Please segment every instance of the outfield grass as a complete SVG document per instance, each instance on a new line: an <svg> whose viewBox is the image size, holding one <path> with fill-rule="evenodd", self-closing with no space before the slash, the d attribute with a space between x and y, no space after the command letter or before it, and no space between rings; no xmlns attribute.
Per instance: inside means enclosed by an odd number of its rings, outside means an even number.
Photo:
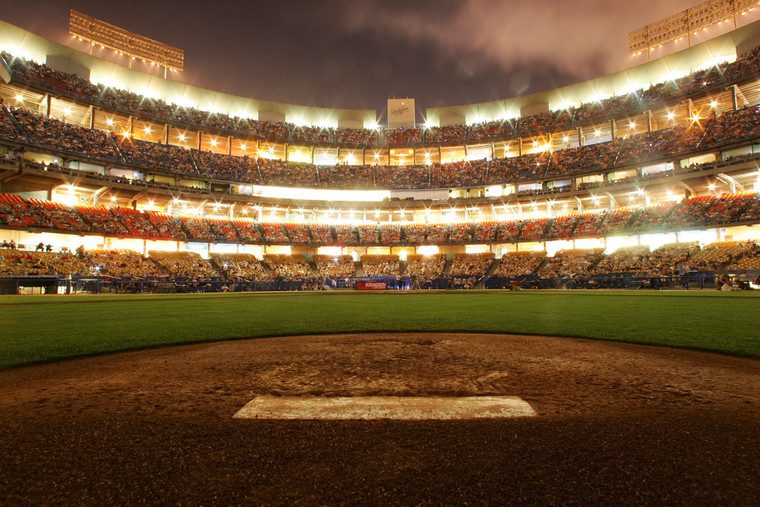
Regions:
<svg viewBox="0 0 760 507"><path fill-rule="evenodd" d="M0 368L94 354L172 344L287 335L357 332L404 332L435 331L506 333L578 337L690 348L760 357L760 333L757 320L760 308L760 293L602 291L463 292L405 293L284 293L130 296L0 296Z"/></svg>

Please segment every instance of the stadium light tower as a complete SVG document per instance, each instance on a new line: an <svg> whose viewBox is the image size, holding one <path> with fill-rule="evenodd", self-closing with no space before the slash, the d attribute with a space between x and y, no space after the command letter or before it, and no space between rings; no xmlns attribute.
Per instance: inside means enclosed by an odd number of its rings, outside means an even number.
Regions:
<svg viewBox="0 0 760 507"><path fill-rule="evenodd" d="M737 28L736 17L760 5L760 0L707 0L690 8L634 31L629 34L629 50L631 55L637 55L645 51L651 62L651 51L655 48L687 36L689 48L691 46L691 36L696 33L713 25L732 19L734 29Z"/></svg>
<svg viewBox="0 0 760 507"><path fill-rule="evenodd" d="M115 26L72 9L70 13L69 33L81 40L89 41L91 55L93 45L97 44L125 55L129 58L129 67L132 68L132 59L138 59L164 67L164 78L168 78L168 70L182 71L184 67L184 51L182 50Z"/></svg>

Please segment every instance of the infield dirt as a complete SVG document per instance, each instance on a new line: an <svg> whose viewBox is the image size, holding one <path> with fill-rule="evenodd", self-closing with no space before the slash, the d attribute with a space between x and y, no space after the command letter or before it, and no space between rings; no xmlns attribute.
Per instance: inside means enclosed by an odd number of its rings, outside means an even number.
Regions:
<svg viewBox="0 0 760 507"><path fill-rule="evenodd" d="M444 334L374 334L274 338L152 349L0 371L0 503L7 505L66 503L110 504L371 503L426 503L507 502L515 503L758 504L760 495L760 361L691 351L586 340L524 336ZM231 419L233 414L257 395L292 396L518 396L531 404L539 417L474 421L291 421Z"/></svg>

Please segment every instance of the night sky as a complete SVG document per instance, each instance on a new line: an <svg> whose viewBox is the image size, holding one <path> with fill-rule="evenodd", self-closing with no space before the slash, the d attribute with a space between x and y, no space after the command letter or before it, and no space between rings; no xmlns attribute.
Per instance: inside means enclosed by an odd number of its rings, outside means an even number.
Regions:
<svg viewBox="0 0 760 507"><path fill-rule="evenodd" d="M415 97L420 108L481 102L546 90L607 74L642 62L628 57L627 33L694 5L696 0L521 0L507 1L485 0L396 0L374 1L365 0L175 1L99 1L0 0L0 19L61 43L73 43L68 33L69 8L185 50L185 71L177 78L186 83L253 98L315 106L384 110L389 95Z"/></svg>

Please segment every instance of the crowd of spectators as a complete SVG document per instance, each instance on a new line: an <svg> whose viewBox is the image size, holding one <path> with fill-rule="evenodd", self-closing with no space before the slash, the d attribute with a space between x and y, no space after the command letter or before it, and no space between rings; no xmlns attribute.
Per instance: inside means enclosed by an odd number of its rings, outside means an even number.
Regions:
<svg viewBox="0 0 760 507"><path fill-rule="evenodd" d="M12 80L99 106L129 114L227 135L240 135L261 140L310 143L315 145L376 146L380 145L407 146L426 144L461 144L466 142L491 140L514 135L544 134L560 129L616 117L627 117L663 104L671 103L727 86L757 74L760 48L756 48L731 63L714 66L677 79L654 84L646 89L583 104L565 109L540 113L513 121L508 120L483 122L471 126L459 125L427 128L393 129L373 129L329 128L298 126L281 122L261 121L214 112L207 112L191 107L169 104L165 100L145 97L126 90L117 89L102 84L96 85L76 75L55 70L47 66L17 58L5 52L1 55L12 67Z"/></svg>
<svg viewBox="0 0 760 507"><path fill-rule="evenodd" d="M545 235L546 230L549 224L549 219L545 218L530 220L523 220L520 230L520 239L528 241L536 241L543 238Z"/></svg>
<svg viewBox="0 0 760 507"><path fill-rule="evenodd" d="M414 166L375 166L375 186L379 188L401 188L406 189L427 188L431 188L430 175L430 171L428 166L412 165Z"/></svg>
<svg viewBox="0 0 760 507"><path fill-rule="evenodd" d="M355 226L344 224L337 224L334 226L335 236L336 240L339 245L347 245L358 244L359 240L357 229Z"/></svg>
<svg viewBox="0 0 760 507"><path fill-rule="evenodd" d="M6 108L1 98L0 101L0 138L1 138L15 142L24 143L28 143L29 139L22 129L18 128L16 121L9 111Z"/></svg>
<svg viewBox="0 0 760 507"><path fill-rule="evenodd" d="M649 273L654 274L654 270L661 264L662 260L651 255L649 246L631 246L618 248L615 252L603 258L593 270L591 274L624 273L631 273L645 276Z"/></svg>
<svg viewBox="0 0 760 507"><path fill-rule="evenodd" d="M212 253L207 261L195 252L176 252L150 251L147 256L128 250L85 250L82 246L73 253L64 248L58 252L46 251L38 247L37 251L11 249L6 244L0 252L0 276L79 276L121 279L179 279L189 281L207 280L271 282L280 280L302 282L310 289L322 285L328 279L338 280L357 276L356 264L350 255L329 256L316 254L313 258L315 271L303 255L265 255L263 263L252 254L226 254ZM491 275L497 278L520 278L537 274L543 279L557 280L560 287L590 287L607 275L645 278L668 277L682 277L694 271L715 271L760 269L760 244L755 241L722 241L710 244L700 249L697 243L670 243L652 251L646 246L621 247L609 255L602 255L602 249L563 250L548 259L545 252L511 252L503 255L493 268ZM413 254L408 255L403 276L410 279L410 288L429 287L434 280L446 280L448 288L475 288L491 270L494 259L493 253L455 254L449 271L445 272L446 254L427 255ZM401 264L397 255L363 255L361 276L376 277L399 277Z"/></svg>
<svg viewBox="0 0 760 507"><path fill-rule="evenodd" d="M262 223L261 226L264 239L269 242L275 244L286 244L290 242L287 234L287 230L284 224L280 223Z"/></svg>
<svg viewBox="0 0 760 507"><path fill-rule="evenodd" d="M629 207L618 208L608 211L604 216L604 221L598 227L598 232L600 235L609 236L614 235L623 231L627 228L634 216L637 214L638 208L629 206Z"/></svg>
<svg viewBox="0 0 760 507"><path fill-rule="evenodd" d="M446 263L446 254L425 255L419 254L408 254L405 274L411 278L414 277L418 283L430 282L434 280L442 277Z"/></svg>
<svg viewBox="0 0 760 507"><path fill-rule="evenodd" d="M180 215L178 219L189 240L203 242L214 242L219 240L211 228L210 222L199 216L187 215Z"/></svg>
<svg viewBox="0 0 760 507"><path fill-rule="evenodd" d="M149 239L171 239L170 235L162 235L153 225L145 214L135 209L118 206L114 208L110 208L110 210L127 230L130 237Z"/></svg>
<svg viewBox="0 0 760 507"><path fill-rule="evenodd" d="M383 224L378 227L379 237L379 243L385 245L397 244L401 243L402 233L402 226L399 224Z"/></svg>
<svg viewBox="0 0 760 507"><path fill-rule="evenodd" d="M466 243L472 241L472 232L473 226L471 222L464 222L462 223L454 223L446 227L448 230L448 242L455 243Z"/></svg>
<svg viewBox="0 0 760 507"><path fill-rule="evenodd" d="M0 253L0 276L61 276L81 274L85 274L85 266L77 256L69 252L38 252L15 250L7 250Z"/></svg>
<svg viewBox="0 0 760 507"><path fill-rule="evenodd" d="M755 257L760 252L760 248L755 241L720 241L708 245L692 254L689 259L688 265L691 270L716 270L724 265L731 264L738 259Z"/></svg>
<svg viewBox="0 0 760 507"><path fill-rule="evenodd" d="M551 238L568 239L574 236L575 229L581 214L577 212L571 212L573 213L563 215L558 217L552 221L546 234L546 238Z"/></svg>
<svg viewBox="0 0 760 507"><path fill-rule="evenodd" d="M289 163L274 159L258 158L256 162L262 179L262 183L270 185L283 185L288 186L293 185L318 187L318 177L316 167L309 164L300 164Z"/></svg>
<svg viewBox="0 0 760 507"><path fill-rule="evenodd" d="M355 276L356 270L356 264L350 255L340 255L336 256L324 255L314 255L313 260L316 266L319 276L324 278L343 279Z"/></svg>
<svg viewBox="0 0 760 507"><path fill-rule="evenodd" d="M319 167L319 181L322 187L337 188L356 188L358 189L374 187L374 173L373 166L339 165L333 166L325 166Z"/></svg>
<svg viewBox="0 0 760 507"><path fill-rule="evenodd" d="M176 146L133 139L128 135L107 134L99 130L70 125L55 119L47 118L26 109L11 110L12 117L0 115L0 136L22 143L28 135L29 142L47 148L81 156L136 166L143 169L158 170L182 175L258 184L339 188L434 188L461 187L569 176L602 171L631 164L642 163L700 149L760 136L760 120L756 107L724 113L715 120L709 120L686 127L680 126L650 133L641 133L622 140L503 158L441 163L419 166L353 165L317 166L265 158L242 157L188 149ZM22 128L21 133L14 123L14 118Z"/></svg>
<svg viewBox="0 0 760 507"><path fill-rule="evenodd" d="M259 282L270 281L271 277L271 272L267 271L258 259L254 255L242 253L231 254L211 253L209 257L212 262L223 276L228 279L237 280L250 280Z"/></svg>
<svg viewBox="0 0 760 507"><path fill-rule="evenodd" d="M13 228L52 230L73 233L89 233L106 236L214 243L316 244L331 245L411 245L515 242L607 236L622 233L637 234L679 230L760 220L760 202L755 191L718 195L710 195L668 202L643 208L628 207L607 211L564 214L556 218L537 218L505 221L479 220L447 224L365 223L357 225L346 224L258 222L252 219L211 217L195 215L174 215L153 211L143 212L129 208L82 204L70 206L57 202L35 199L26 200L14 194L0 194L0 225Z"/></svg>
<svg viewBox="0 0 760 507"><path fill-rule="evenodd" d="M399 274L400 264L398 255L365 255L361 257L362 270L363 276L370 277L379 277L383 276L390 277L397 277Z"/></svg>
<svg viewBox="0 0 760 507"><path fill-rule="evenodd" d="M404 235L408 243L419 244L423 245L427 243L427 238L428 232L430 227L426 224L411 223L404 226Z"/></svg>
<svg viewBox="0 0 760 507"><path fill-rule="evenodd" d="M378 226L371 224L363 224L359 225L357 229L359 242L365 244L379 244L380 240L379 235Z"/></svg>
<svg viewBox="0 0 760 507"><path fill-rule="evenodd" d="M185 279L189 280L208 279L220 276L209 261L203 258L196 252L179 252L149 251L148 256L159 269L168 277Z"/></svg>
<svg viewBox="0 0 760 507"><path fill-rule="evenodd" d="M53 118L47 118L33 111L22 108L12 108L10 112L33 144L51 148L56 150L86 158L100 159L120 162L121 158L105 132L98 130L71 125Z"/></svg>
<svg viewBox="0 0 760 507"><path fill-rule="evenodd" d="M500 242L512 242L516 240L520 234L523 222L520 220L511 220L509 221L499 222L496 227L497 231L495 239Z"/></svg>
<svg viewBox="0 0 760 507"><path fill-rule="evenodd" d="M590 274L591 269L601 257L604 249L575 249L573 250L562 250L556 253L553 257L547 258L539 273L542 278L559 278L581 276Z"/></svg>
<svg viewBox="0 0 760 507"><path fill-rule="evenodd" d="M186 240L187 236L182 229L180 219L176 219L171 215L153 211L146 212L149 221L158 232L161 237L165 239Z"/></svg>
<svg viewBox="0 0 760 507"><path fill-rule="evenodd" d="M83 275L89 274L97 276L105 276L117 278L125 278L129 277L140 278L156 278L164 275L159 267L153 262L152 258L147 258L136 252L129 250L97 250L83 250L80 259L84 267L84 271L89 271L89 273L72 273Z"/></svg>
<svg viewBox="0 0 760 507"><path fill-rule="evenodd" d="M114 142L128 164L149 169L158 169L164 171L196 176L200 175L193 163L190 150L177 146L160 144L134 139L124 135L112 135Z"/></svg>
<svg viewBox="0 0 760 507"><path fill-rule="evenodd" d="M286 223L285 225L287 234L291 243L306 244L310 244L313 242L309 232L309 225L302 223Z"/></svg>
<svg viewBox="0 0 760 507"><path fill-rule="evenodd" d="M250 219L233 219L232 221L237 231L238 236L242 242L258 243L263 241L263 235L257 223Z"/></svg>
<svg viewBox="0 0 760 507"><path fill-rule="evenodd" d="M272 273L273 279L293 280L314 279L315 275L304 256L299 254L290 255L278 254L268 254L264 256L264 261L269 267Z"/></svg>
<svg viewBox="0 0 760 507"><path fill-rule="evenodd" d="M82 205L77 205L76 209L89 226L89 230L106 235L123 237L129 235L129 230L122 224L117 215L111 213L110 209L104 206Z"/></svg>
<svg viewBox="0 0 760 507"><path fill-rule="evenodd" d="M664 221L676 207L678 203L672 202L661 203L641 209L629 225L628 231L633 233L652 232L658 232L663 230Z"/></svg>
<svg viewBox="0 0 760 507"><path fill-rule="evenodd" d="M330 226L325 224L315 223L309 223L309 230L312 240L313 244L321 244L325 245L330 244L334 244L335 242Z"/></svg>
<svg viewBox="0 0 760 507"><path fill-rule="evenodd" d="M544 261L546 253L542 251L536 252L509 252L503 255L493 273L493 277L514 278L526 275L534 274L539 267Z"/></svg>
<svg viewBox="0 0 760 507"><path fill-rule="evenodd" d="M475 161L468 161L454 162L445 164L433 163L431 169L431 186L434 188L457 187L472 186L482 184L486 179L486 174L488 163L486 160L477 160Z"/></svg>
<svg viewBox="0 0 760 507"><path fill-rule="evenodd" d="M489 243L494 241L497 236L499 223L494 221L483 221L475 223L472 227L472 240L477 243Z"/></svg>
<svg viewBox="0 0 760 507"><path fill-rule="evenodd" d="M213 235L217 238L217 241L237 242L239 238L237 231L233 223L229 219L209 218L208 222Z"/></svg>
<svg viewBox="0 0 760 507"><path fill-rule="evenodd" d="M475 254L455 254L453 261L449 270L449 274L453 276L473 276L480 277L484 276L494 262L495 255L491 252L486 252Z"/></svg>
<svg viewBox="0 0 760 507"><path fill-rule="evenodd" d="M241 157L214 153L205 151L193 150L192 155L193 159L201 174L210 176L215 179L259 184L263 182L255 159L245 156Z"/></svg>

